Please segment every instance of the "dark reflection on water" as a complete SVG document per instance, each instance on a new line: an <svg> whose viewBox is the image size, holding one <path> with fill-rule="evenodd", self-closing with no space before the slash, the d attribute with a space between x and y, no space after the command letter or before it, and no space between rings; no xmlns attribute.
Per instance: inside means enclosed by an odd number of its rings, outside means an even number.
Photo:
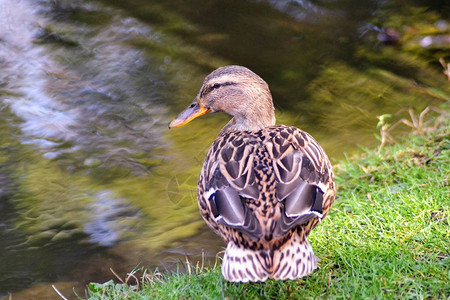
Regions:
<svg viewBox="0 0 450 300"><path fill-rule="evenodd" d="M197 176L207 149L228 117L219 115L206 116L184 128L169 132L166 125L195 95L205 75L218 66L232 63L248 66L268 81L273 92L279 123L293 124L311 132L334 158L342 157L343 152L355 152L358 144L369 146L377 143L374 135L377 115L395 112L410 105L418 109L448 101L448 88L440 73L425 63L447 48L424 53L420 47L420 34L408 40L406 46L420 54L386 46L377 40L375 17L397 13L399 1L246 1L192 1L122 1L0 0L0 233L0 296L41 283L64 282L82 287L85 282L111 279L110 267L122 275L139 265L172 269L185 255L196 261L205 250L207 259L213 259L223 245L206 227L199 217L195 196ZM421 20L429 16L427 11L415 10L410 21ZM448 24L443 20L442 35L448 36Z"/></svg>

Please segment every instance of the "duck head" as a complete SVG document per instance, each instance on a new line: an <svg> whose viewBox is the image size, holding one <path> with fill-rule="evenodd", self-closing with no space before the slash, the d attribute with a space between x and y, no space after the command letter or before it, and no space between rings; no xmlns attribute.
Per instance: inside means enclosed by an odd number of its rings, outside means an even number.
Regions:
<svg viewBox="0 0 450 300"><path fill-rule="evenodd" d="M275 121L274 108L270 91L266 82L256 74L247 68L240 66L231 65L222 67L215 70L206 77L194 101L169 124L169 128L180 127L188 123L194 119L210 112L223 112L233 117L227 125L222 129L222 133L237 130L258 130L266 127L275 125Z"/></svg>

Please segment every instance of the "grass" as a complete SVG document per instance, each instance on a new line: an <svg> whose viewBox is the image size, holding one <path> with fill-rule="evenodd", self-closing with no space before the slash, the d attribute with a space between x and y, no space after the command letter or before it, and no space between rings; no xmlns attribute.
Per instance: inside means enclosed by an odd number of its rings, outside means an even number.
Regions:
<svg viewBox="0 0 450 300"><path fill-rule="evenodd" d="M237 284L225 282L220 273L220 260L212 267L187 265L188 272L176 272L172 274L149 273L146 269L138 277L137 272L132 272L121 283L107 282L103 284L91 283L86 292L86 299L298 299L323 298L342 299L444 299L450 297L450 228L449 224L450 210L449 176L450 172L449 137L450 122L446 117L438 119L440 124L433 130L410 136L402 142L384 147L380 151L365 149L363 154L346 159L335 166L336 179L338 186L338 197L329 215L313 232L310 239L316 254L320 258L319 267L313 274L299 280L282 282L270 280L264 283Z"/></svg>

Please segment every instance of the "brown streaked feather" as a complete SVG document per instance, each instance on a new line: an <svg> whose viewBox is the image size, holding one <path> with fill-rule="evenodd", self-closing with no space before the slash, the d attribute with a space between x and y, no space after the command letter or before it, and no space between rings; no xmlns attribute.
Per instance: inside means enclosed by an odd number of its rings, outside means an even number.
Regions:
<svg viewBox="0 0 450 300"><path fill-rule="evenodd" d="M205 164L199 184L199 199L207 204L200 207L210 206L210 210L202 210L202 214L213 229L218 230L219 225L232 228L243 233L252 240L258 239L265 235L271 235L275 238L283 236L294 227L305 223L314 218L322 218L328 211L329 207L323 207L324 187L327 187L327 179L332 176L330 164L322 149L311 136L294 127L284 126L273 126L257 131L230 132L219 136L213 144L205 160ZM270 216L275 225L270 228L264 225ZM229 239L226 227L221 235L225 240ZM214 202L206 201L209 197L214 197ZM218 215L211 215L212 208ZM216 206L211 208L211 203Z"/></svg>

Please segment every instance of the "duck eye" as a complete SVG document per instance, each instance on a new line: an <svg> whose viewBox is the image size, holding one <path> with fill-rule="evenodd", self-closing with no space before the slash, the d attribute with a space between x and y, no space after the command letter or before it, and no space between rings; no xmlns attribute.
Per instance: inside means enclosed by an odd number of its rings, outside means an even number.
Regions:
<svg viewBox="0 0 450 300"><path fill-rule="evenodd" d="M197 104L193 103L188 107L191 108L192 108L196 106L196 105Z"/></svg>
<svg viewBox="0 0 450 300"><path fill-rule="evenodd" d="M216 83L212 85L211 89L216 89L220 87L222 85L220 83Z"/></svg>

